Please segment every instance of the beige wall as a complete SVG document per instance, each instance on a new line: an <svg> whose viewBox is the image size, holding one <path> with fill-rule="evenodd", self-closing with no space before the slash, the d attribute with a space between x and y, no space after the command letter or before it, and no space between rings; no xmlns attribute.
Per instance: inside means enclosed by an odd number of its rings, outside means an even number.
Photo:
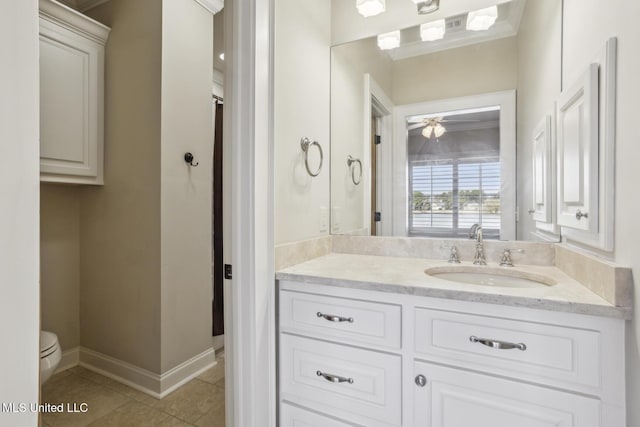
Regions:
<svg viewBox="0 0 640 427"><path fill-rule="evenodd" d="M389 97L391 92L392 72L393 62L387 54L378 48L375 37L333 47L331 51L331 199L332 212L339 208L340 215L339 226L332 222L332 232L337 234L360 232L364 229L369 230L370 222L365 220L365 206L370 200L364 193L369 190L370 175L366 173L370 165L369 159L370 142L365 140L365 114L370 114L365 111L364 75L368 73ZM363 160L363 173L360 185L354 185L350 169L346 161L348 155Z"/></svg>
<svg viewBox="0 0 640 427"><path fill-rule="evenodd" d="M393 68L392 99L396 105L407 104L514 89L517 85L517 38L511 37L416 57L395 61Z"/></svg>
<svg viewBox="0 0 640 427"><path fill-rule="evenodd" d="M56 333L63 352L80 346L80 188L76 186L69 186L53 184L41 184L40 237L41 315L41 329Z"/></svg>
<svg viewBox="0 0 640 427"><path fill-rule="evenodd" d="M161 321L161 224L160 159L162 2L157 0L112 0L88 12L92 17L113 28L106 47L105 128L105 187L83 188L81 200L81 320L81 341L83 346L157 373L161 373L160 331Z"/></svg>
<svg viewBox="0 0 640 427"><path fill-rule="evenodd" d="M309 0L275 0L275 58L274 99L275 171L275 243L279 244L328 234L328 220L326 231L320 231L320 211L322 207L329 211L330 136L329 121L331 18L330 11L330 2ZM324 166L319 176L313 178L308 175L304 165L304 154L300 147L300 139L305 136L320 143L324 151ZM317 165L317 152L315 147L310 155L311 167Z"/></svg>
<svg viewBox="0 0 640 427"><path fill-rule="evenodd" d="M211 93L213 74L213 16L194 1L174 0L163 0L162 23L162 93L161 176L161 256L162 303L161 324L162 373L212 347L212 297L211 256L212 196L213 114ZM182 158L187 151L192 152L200 164L196 167L188 167Z"/></svg>
<svg viewBox="0 0 640 427"><path fill-rule="evenodd" d="M568 86L576 76L590 63L609 37L618 36L617 109L616 144L615 261L632 267L637 288L640 276L640 257L637 252L640 239L640 222L637 217L640 210L640 199L638 190L640 149L638 142L638 100L640 96L640 56L637 51L640 38L640 27L637 23L637 18L640 14L640 3L623 0L612 0L603 7L601 2L594 0L565 0L563 61L564 67L564 85ZM640 426L640 338L640 292L635 291L634 319L629 322L627 332L627 395L628 426Z"/></svg>
<svg viewBox="0 0 640 427"><path fill-rule="evenodd" d="M517 114L517 164L518 178L517 199L520 215L517 232L517 239L528 240L532 238L531 233L536 230L535 223L528 211L532 206L532 141L534 129L541 121L545 114L553 112L555 100L560 93L561 81L561 28L562 10L560 2L556 0L527 1L517 40L518 79Z"/></svg>

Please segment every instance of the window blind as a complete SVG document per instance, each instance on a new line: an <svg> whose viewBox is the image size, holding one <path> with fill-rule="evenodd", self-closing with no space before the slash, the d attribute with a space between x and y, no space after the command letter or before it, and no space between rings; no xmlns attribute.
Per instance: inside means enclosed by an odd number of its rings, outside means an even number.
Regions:
<svg viewBox="0 0 640 427"><path fill-rule="evenodd" d="M484 237L498 238L500 234L500 163L498 157L437 160L410 160L409 211L409 233L415 235L454 237L466 236L470 227L476 223L482 225Z"/></svg>

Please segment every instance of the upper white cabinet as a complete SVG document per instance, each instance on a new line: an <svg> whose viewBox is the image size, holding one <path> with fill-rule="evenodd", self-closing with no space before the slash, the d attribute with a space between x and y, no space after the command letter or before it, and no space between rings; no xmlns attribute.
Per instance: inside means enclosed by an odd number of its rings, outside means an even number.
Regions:
<svg viewBox="0 0 640 427"><path fill-rule="evenodd" d="M569 89L563 92L557 103L557 222L562 228L562 235L569 240L606 251L614 251L614 182L615 178L616 74L617 42L616 38L610 38L596 56L587 70Z"/></svg>
<svg viewBox="0 0 640 427"><path fill-rule="evenodd" d="M598 64L591 64L587 70L572 87L562 93L557 104L558 146L558 225L594 232L597 231L598 215Z"/></svg>
<svg viewBox="0 0 640 427"><path fill-rule="evenodd" d="M40 153L41 181L80 184L103 185L103 152L104 46L111 29L53 0L39 0L40 15Z"/></svg>
<svg viewBox="0 0 640 427"><path fill-rule="evenodd" d="M537 228L546 231L555 232L555 225L556 221L555 214L555 168L554 155L555 150L553 130L553 114L547 114L536 127L533 134L532 143L532 153L533 189L532 194L533 198L532 203L532 216L536 223Z"/></svg>

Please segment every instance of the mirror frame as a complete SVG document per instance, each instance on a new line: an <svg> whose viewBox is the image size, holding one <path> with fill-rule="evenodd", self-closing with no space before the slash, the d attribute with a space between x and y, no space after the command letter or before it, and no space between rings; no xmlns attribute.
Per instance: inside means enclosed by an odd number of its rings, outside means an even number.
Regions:
<svg viewBox="0 0 640 427"><path fill-rule="evenodd" d="M407 191L409 179L407 161L407 132L406 121L407 117L418 115L437 114L441 115L450 112L500 106L500 123L499 127L500 145L501 197L501 221L500 240L516 240L516 221L517 217L516 200L517 177L516 172L516 89L497 92L396 106L394 114L393 159L393 184L391 197L393 206L392 231L393 236L408 237L408 213L409 203Z"/></svg>

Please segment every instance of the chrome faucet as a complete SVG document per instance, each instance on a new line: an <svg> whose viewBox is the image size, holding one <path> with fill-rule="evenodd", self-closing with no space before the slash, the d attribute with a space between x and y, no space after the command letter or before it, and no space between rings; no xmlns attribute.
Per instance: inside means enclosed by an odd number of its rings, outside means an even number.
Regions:
<svg viewBox="0 0 640 427"><path fill-rule="evenodd" d="M478 223L472 225L469 232L469 239L475 239L476 241L474 258L473 265L486 265L486 260L483 243L482 228Z"/></svg>
<svg viewBox="0 0 640 427"><path fill-rule="evenodd" d="M457 247L454 245L450 246L446 246L444 245L440 247L442 248L440 249L449 249L450 251L448 262L451 263L460 263L459 255Z"/></svg>
<svg viewBox="0 0 640 427"><path fill-rule="evenodd" d="M514 265L511 258L511 254L515 252L516 253L524 253L524 249L505 249L503 252L501 259L500 266L513 267Z"/></svg>

